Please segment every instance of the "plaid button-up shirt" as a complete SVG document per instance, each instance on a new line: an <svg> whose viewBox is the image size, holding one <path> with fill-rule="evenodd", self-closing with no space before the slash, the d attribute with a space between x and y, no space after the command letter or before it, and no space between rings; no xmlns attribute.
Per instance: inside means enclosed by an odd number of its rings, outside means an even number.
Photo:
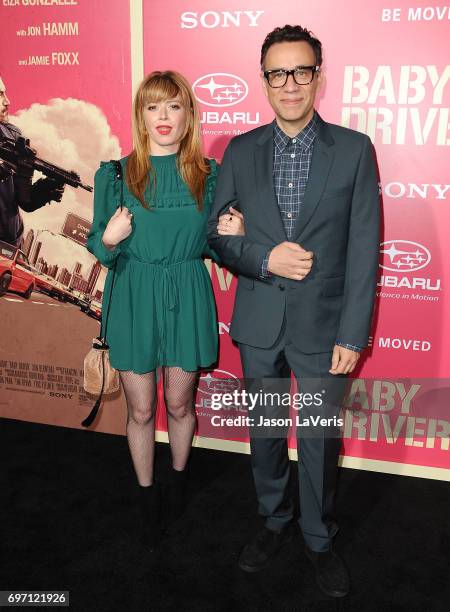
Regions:
<svg viewBox="0 0 450 612"><path fill-rule="evenodd" d="M313 118L295 137L291 138L280 129L275 120L273 124L274 139L273 178L275 190L283 224L288 241L290 240L298 217L306 188L310 167L314 141L317 133L318 125L317 113L314 113ZM269 275L267 268L270 250L262 263L262 277L266 279Z"/></svg>
<svg viewBox="0 0 450 612"><path fill-rule="evenodd" d="M274 185L281 216L287 239L291 241L297 220L300 214L309 175L314 143L318 129L318 120L317 113L314 113L313 118L293 139L280 129L278 125L274 120L274 144L273 177ZM268 271L269 250L262 264L261 277L265 279L271 275ZM358 352L363 349L337 340L335 343Z"/></svg>
<svg viewBox="0 0 450 612"><path fill-rule="evenodd" d="M275 122L274 127L274 149L273 176L275 191L287 239L291 240L296 222L300 213L309 174L314 141L317 133L318 121L316 113L311 120L303 130L293 138L284 133Z"/></svg>

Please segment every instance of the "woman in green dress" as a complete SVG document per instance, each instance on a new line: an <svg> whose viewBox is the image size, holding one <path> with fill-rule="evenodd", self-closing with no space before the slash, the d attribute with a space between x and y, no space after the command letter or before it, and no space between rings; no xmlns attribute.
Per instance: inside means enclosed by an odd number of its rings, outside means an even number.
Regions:
<svg viewBox="0 0 450 612"><path fill-rule="evenodd" d="M86 246L109 271L105 284L104 299L105 305L111 288L112 268L116 262L116 273L109 314L107 334L111 363L119 372L127 403L127 439L139 486L145 544L152 549L160 535L158 510L159 492L153 477L157 368L162 367L172 461L169 512L173 521L181 514L184 506L186 467L195 428L194 393L199 370L216 362L218 338L215 303L210 278L201 255L208 254L206 227L215 188L217 169L215 160L205 160L201 152L200 120L196 101L187 80L177 72L152 72L140 84L133 103L133 150L129 156L121 160L124 178L124 208L119 208L119 186L112 163L102 163L95 176L93 225ZM243 233L243 225L238 215L229 214L220 223L228 225L228 232Z"/></svg>

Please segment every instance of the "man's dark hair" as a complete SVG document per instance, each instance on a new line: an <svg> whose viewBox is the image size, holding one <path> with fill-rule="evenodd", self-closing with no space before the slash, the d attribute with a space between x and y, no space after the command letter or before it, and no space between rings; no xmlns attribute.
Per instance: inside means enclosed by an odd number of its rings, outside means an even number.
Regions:
<svg viewBox="0 0 450 612"><path fill-rule="evenodd" d="M305 41L311 46L315 55L315 65L321 66L322 62L322 45L320 41L313 36L312 32L300 26L285 25L284 27L278 27L276 28L266 36L261 49L261 67L263 67L266 55L269 48L274 44L284 42L290 42Z"/></svg>

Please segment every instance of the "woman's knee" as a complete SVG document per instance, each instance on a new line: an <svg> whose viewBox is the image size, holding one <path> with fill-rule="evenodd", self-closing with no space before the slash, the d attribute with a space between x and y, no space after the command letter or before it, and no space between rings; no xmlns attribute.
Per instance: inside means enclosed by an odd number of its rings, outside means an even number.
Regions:
<svg viewBox="0 0 450 612"><path fill-rule="evenodd" d="M177 420L185 418L193 413L193 407L192 402L182 402L175 400L171 400L170 398L166 398L166 408L168 416Z"/></svg>
<svg viewBox="0 0 450 612"><path fill-rule="evenodd" d="M144 409L129 409L128 414L129 420L139 425L145 425L149 424L152 420L154 416L155 411L153 406L149 406L148 408Z"/></svg>

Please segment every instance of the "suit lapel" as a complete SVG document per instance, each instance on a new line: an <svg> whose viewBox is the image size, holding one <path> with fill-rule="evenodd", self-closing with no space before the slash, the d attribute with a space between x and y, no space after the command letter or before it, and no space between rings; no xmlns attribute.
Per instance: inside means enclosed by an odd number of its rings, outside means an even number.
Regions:
<svg viewBox="0 0 450 612"><path fill-rule="evenodd" d="M273 124L268 124L267 129L259 139L254 153L257 188L261 210L267 217L268 225L273 231L273 239L282 242L286 240L286 235L282 221L280 211L276 197L273 181Z"/></svg>
<svg viewBox="0 0 450 612"><path fill-rule="evenodd" d="M319 116L319 128L314 145L309 174L308 181L299 215L293 234L293 240L297 240L309 222L317 207L325 187L334 157L334 141L325 122Z"/></svg>

